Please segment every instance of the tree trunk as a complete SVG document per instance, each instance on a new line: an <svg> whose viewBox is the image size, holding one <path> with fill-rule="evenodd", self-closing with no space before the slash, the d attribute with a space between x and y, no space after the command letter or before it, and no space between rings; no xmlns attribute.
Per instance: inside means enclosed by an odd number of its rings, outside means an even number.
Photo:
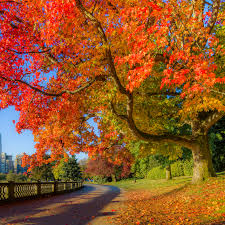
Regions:
<svg viewBox="0 0 225 225"><path fill-rule="evenodd" d="M171 170L171 166L169 165L167 166L166 167L166 180L171 180L172 178Z"/></svg>
<svg viewBox="0 0 225 225"><path fill-rule="evenodd" d="M116 175L112 174L111 177L113 182L117 182Z"/></svg>
<svg viewBox="0 0 225 225"><path fill-rule="evenodd" d="M192 149L193 158L194 162L193 172L192 183L199 183L203 181L209 177L216 176L215 172L213 168L211 152L210 153L208 137L207 135L203 135L198 138L198 144L194 147Z"/></svg>

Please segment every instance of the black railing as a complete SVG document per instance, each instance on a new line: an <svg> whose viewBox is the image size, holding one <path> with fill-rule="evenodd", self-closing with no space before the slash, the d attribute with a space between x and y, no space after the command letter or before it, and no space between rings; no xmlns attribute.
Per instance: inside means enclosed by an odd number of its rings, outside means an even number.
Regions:
<svg viewBox="0 0 225 225"><path fill-rule="evenodd" d="M62 193L67 192L71 192L81 188L83 185L83 181L60 182L57 181L53 182L26 182L22 183L12 182L0 183L0 203L8 201L10 201L22 199L29 199L35 197L40 197L46 195Z"/></svg>

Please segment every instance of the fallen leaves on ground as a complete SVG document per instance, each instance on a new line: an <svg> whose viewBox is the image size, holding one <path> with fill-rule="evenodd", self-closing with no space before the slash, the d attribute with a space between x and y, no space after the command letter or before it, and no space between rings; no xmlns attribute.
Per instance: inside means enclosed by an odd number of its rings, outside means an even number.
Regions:
<svg viewBox="0 0 225 225"><path fill-rule="evenodd" d="M127 200L125 203L125 208L122 208L118 216L116 217L115 222L119 224L124 224L128 225L132 224L149 225L159 225L163 224L167 225L171 224L175 225L186 224L222 224L225 220L225 177L218 178L212 178L202 184L198 185L178 186L172 190L159 194L160 190L152 191L133 191L127 193Z"/></svg>

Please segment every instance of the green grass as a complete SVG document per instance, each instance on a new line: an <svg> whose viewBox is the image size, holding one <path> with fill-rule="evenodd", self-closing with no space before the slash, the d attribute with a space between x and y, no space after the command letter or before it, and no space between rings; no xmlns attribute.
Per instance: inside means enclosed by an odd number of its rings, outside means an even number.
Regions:
<svg viewBox="0 0 225 225"><path fill-rule="evenodd" d="M104 184L106 185L110 185L115 186L121 188L125 190L136 190L140 189L145 190L153 190L162 189L163 192L163 189L177 187L181 187L191 183L191 176L182 176L180 177L174 177L173 179L168 181L165 179L152 180L148 179L137 179L135 183L134 180L135 179L129 179L123 180L116 182L108 182ZM217 177L214 179L222 180L220 179L224 179L225 175L225 172L219 172L221 173L217 173Z"/></svg>
<svg viewBox="0 0 225 225"><path fill-rule="evenodd" d="M175 187L181 187L186 185L190 183L191 181L191 177L176 177L171 180L168 181L164 179L159 180L141 179L136 180L136 182L133 182L135 181L130 179L126 180L122 180L117 182L109 182L104 184L109 185L111 185L116 186L125 190L135 190L139 189L155 191L155 190L159 191L159 187L160 188L162 192L164 189Z"/></svg>

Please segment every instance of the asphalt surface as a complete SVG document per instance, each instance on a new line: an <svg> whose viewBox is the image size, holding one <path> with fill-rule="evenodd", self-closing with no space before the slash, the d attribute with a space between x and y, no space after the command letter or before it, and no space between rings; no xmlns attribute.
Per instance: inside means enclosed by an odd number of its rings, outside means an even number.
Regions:
<svg viewBox="0 0 225 225"><path fill-rule="evenodd" d="M6 204L0 206L0 225L19 225L23 224L30 225L84 225L88 224L93 225L101 225L114 224L111 218L115 216L121 206L122 206L123 196L120 189L116 187L103 185L93 185L86 185L80 190L70 193L40 199L30 200Z"/></svg>

